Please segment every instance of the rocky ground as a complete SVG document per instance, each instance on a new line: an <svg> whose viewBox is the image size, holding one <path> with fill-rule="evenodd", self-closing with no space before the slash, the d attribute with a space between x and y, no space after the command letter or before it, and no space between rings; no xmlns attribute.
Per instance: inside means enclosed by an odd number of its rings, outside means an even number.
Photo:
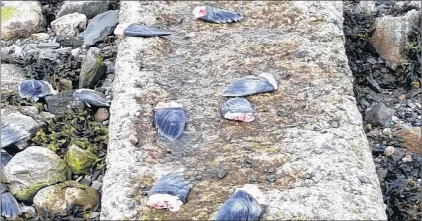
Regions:
<svg viewBox="0 0 422 221"><path fill-rule="evenodd" d="M13 1L1 3L2 28L1 33L1 77L2 123L14 124L31 134L31 138L2 149L2 162L7 153L14 157L2 169L2 182L7 183L9 191L16 197L22 212L17 219L30 220L59 219L82 219L99 220L100 202L102 191L102 180L106 169L104 160L107 152L109 109L86 105L82 102L73 100L72 94L77 88L90 88L105 94L108 99L112 99L111 86L114 76L114 65L117 49L114 36L112 32L118 21L119 1L82 1L40 0L19 2ZM58 93L41 99L36 102L25 99L21 99L17 91L17 85L25 79L34 79L48 81Z"/></svg>
<svg viewBox="0 0 422 221"><path fill-rule="evenodd" d="M345 14L344 29L346 37L346 48L350 66L353 72L355 80L354 89L359 109L364 117L365 130L372 149L373 157L384 198L384 202L387 206L387 213L389 220L421 220L422 216L421 200L422 196L421 183L421 156L422 152L421 141L421 31L421 15L420 2L372 1L345 2Z"/></svg>

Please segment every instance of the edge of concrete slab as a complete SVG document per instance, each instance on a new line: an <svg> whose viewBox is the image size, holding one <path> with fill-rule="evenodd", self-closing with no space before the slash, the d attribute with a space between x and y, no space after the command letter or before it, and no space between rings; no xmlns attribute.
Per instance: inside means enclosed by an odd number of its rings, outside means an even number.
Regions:
<svg viewBox="0 0 422 221"><path fill-rule="evenodd" d="M327 89L318 88L324 92L300 90L293 85L297 81L280 86L279 90L295 99L303 100L314 114L325 109L325 115L316 119L303 113L298 115L308 121L309 125L299 126L292 128L286 127L282 135L271 134L271 136L292 137L289 141L277 145L278 151L283 151L290 157L276 168L277 173L288 178L285 184L267 185L264 192L270 204L262 219L297 219L301 220L322 219L349 220L353 219L370 220L386 220L385 207L367 140L362 128L362 120L353 95L352 86L353 78L347 62L344 46L342 2L299 2L277 3L258 2L260 9L280 4L296 13L295 20L286 15L285 27L294 25L302 29L303 35L310 35L316 43L304 40L302 45L296 46L295 50L308 49L310 54L317 53L314 57L316 61L305 62L311 72L306 76L296 76L316 84L326 84ZM160 155L164 151L149 143L154 129L147 129L144 134L139 134L138 125L151 125L151 114L144 111L152 109L151 104L139 102L138 97L150 102L167 96L165 91L156 90L153 80L148 74L150 70L139 70L144 58L138 52L143 51L143 56L149 56L161 45L165 44L156 39L125 38L120 41L115 71L116 76L113 85L113 99L110 111L109 142L107 158L107 171L104 178L101 216L101 220L117 220L147 218L161 219L156 213L153 217L141 214L146 197L142 195L142 187L139 183L150 184L168 171L185 171L180 162L168 163L151 163L144 160L151 160L150 154ZM159 23L155 18L157 3L147 2L122 1L119 22L140 22L149 25ZM168 11L175 7L178 13L184 8L178 2L168 3L161 2ZM222 201L209 206L209 213L215 213ZM292 69L302 67L299 62L288 63ZM141 148L130 139L131 134L138 138ZM337 119L339 125L333 128L329 125L332 119ZM271 159L271 154L256 155L256 158ZM313 27L308 27L310 21L320 22ZM310 95L315 101L305 101ZM287 102L278 95L279 102ZM227 200L231 195L225 191ZM202 219L196 215L190 218ZM213 184L207 181L206 187ZM220 3L228 6L232 3ZM325 129L314 129L318 126ZM313 47L328 47L323 49ZM199 1L191 4L198 5ZM257 103L258 99L251 99Z"/></svg>

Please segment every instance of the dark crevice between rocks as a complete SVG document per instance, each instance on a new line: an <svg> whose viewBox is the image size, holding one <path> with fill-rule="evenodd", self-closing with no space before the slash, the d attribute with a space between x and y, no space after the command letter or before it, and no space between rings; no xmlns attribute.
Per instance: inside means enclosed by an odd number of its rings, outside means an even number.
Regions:
<svg viewBox="0 0 422 221"><path fill-rule="evenodd" d="M391 69L391 63L381 58L377 51L370 43L370 39L375 29L375 18L387 15L398 17L417 7L405 3L400 7L396 5L394 1L380 1L376 2L377 10L371 14L366 13L357 9L360 1L346 1L344 5L344 32L346 36L346 41L345 45L350 67L354 77L354 90L360 112L364 118L365 131L371 147L378 176L389 221L410 220L422 220L421 161L421 142L420 137L421 117L421 109L420 105L422 96L421 89L421 16L419 16L418 25L411 32L408 37L408 41L402 53L405 60L397 69Z"/></svg>
<svg viewBox="0 0 422 221"><path fill-rule="evenodd" d="M55 90L62 92L79 88L79 77L84 56L87 52L88 47L83 47L83 36L63 37L57 36L51 31L51 23L64 0L39 0L42 6L44 18L46 22L45 31L50 37L46 40L34 39L30 37L24 38L15 38L5 41L1 41L2 52L1 59L3 64L12 64L23 68L27 79L45 80L52 84ZM94 182L101 183L106 170L105 162L108 140L108 120L98 120L101 116L97 116L99 108L94 106L88 107L79 101L79 105L73 105L64 113L56 114L55 118L44 121L45 125L28 140L28 145L42 146L50 149L63 159L70 145L74 144L85 150L89 150L99 158L86 173L78 175L73 174L71 180L90 186L97 190L101 200L101 186L94 188ZM114 65L117 54L116 37L112 34L94 46L100 49L99 55L104 63L106 71L103 77L92 87L97 91L104 93L111 98L111 82L114 77ZM69 205L66 216L62 216L45 211L32 217L22 213L18 219L27 220L99 220L100 202L94 210L84 210L77 205ZM23 108L29 106L35 106L41 112L51 112L48 107L46 98L42 98L36 102L20 98L16 90L2 90L0 93L2 108L9 105L19 111ZM49 51L39 47L39 43L51 42L54 38L61 48L55 48ZM3 149L13 156L21 151L13 144ZM119 1L111 1L108 10L118 10L120 6ZM18 201L20 206L34 206L33 201ZM81 49L79 55L75 56L70 51L77 48ZM21 53L16 52L14 47L23 49ZM40 53L46 53L45 58L40 58ZM2 51L5 46L9 49ZM35 47L27 47L31 44Z"/></svg>

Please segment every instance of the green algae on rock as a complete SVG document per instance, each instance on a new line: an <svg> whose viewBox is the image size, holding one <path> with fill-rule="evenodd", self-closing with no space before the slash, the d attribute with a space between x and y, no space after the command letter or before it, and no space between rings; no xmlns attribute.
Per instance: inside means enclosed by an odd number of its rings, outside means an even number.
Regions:
<svg viewBox="0 0 422 221"><path fill-rule="evenodd" d="M90 168L97 162L99 161L99 158L94 154L88 150L85 150L81 148L74 144L72 144L72 145L68 147L68 150L64 157L64 159L67 164L70 168L74 174L84 174L88 173Z"/></svg>
<svg viewBox="0 0 422 221"><path fill-rule="evenodd" d="M67 212L68 206L73 205L79 206L83 211L90 210L94 210L98 207L100 198L96 190L90 187L83 184L80 184L75 181L69 181L54 185L41 189L35 196L33 200L38 213L42 214L45 212L44 208L50 213L59 215L64 216L68 215Z"/></svg>

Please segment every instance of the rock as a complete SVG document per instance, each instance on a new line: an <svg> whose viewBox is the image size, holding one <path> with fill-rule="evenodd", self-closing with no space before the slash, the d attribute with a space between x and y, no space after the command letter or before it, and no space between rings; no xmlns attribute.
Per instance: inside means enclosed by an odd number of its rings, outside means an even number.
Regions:
<svg viewBox="0 0 422 221"><path fill-rule="evenodd" d="M34 218L37 216L36 209L34 207L30 206L22 206L21 209L22 214L23 214L27 219Z"/></svg>
<svg viewBox="0 0 422 221"><path fill-rule="evenodd" d="M51 27L55 34L59 36L74 36L85 30L87 23L87 17L86 15L75 12L75 13L65 15L59 18L58 18L51 23Z"/></svg>
<svg viewBox="0 0 422 221"><path fill-rule="evenodd" d="M38 191L33 200L35 206L39 214L44 215L44 208L51 214L55 214L59 215L64 216L68 215L67 211L71 205L79 206L81 210L85 211L90 210L94 210L98 207L100 198L96 190L88 186L78 183L74 181L68 181L66 182L46 187Z"/></svg>
<svg viewBox="0 0 422 221"><path fill-rule="evenodd" d="M102 186L102 182L98 181L93 181L91 187L98 191L99 190L100 190Z"/></svg>
<svg viewBox="0 0 422 221"><path fill-rule="evenodd" d="M31 146L26 149L16 154L10 161L4 169L4 178L6 183L10 183L9 186L10 191L18 200L30 200L41 188L70 179L71 173L65 162L60 157L50 150L44 147L36 146Z"/></svg>
<svg viewBox="0 0 422 221"><path fill-rule="evenodd" d="M401 53L405 46L406 46L408 34L412 31L412 27L414 27L417 23L418 17L420 12L415 10L411 10L404 15L395 17L391 16L385 16L376 18L375 25L376 29L371 38L371 44L375 47L382 58L392 63L391 68L395 69L398 66L402 64L403 58Z"/></svg>
<svg viewBox="0 0 422 221"><path fill-rule="evenodd" d="M384 103L380 102L369 110L365 115L365 120L370 123L374 126L381 126L385 127L389 125L395 112L395 110L384 105Z"/></svg>
<svg viewBox="0 0 422 221"><path fill-rule="evenodd" d="M360 1L359 4L359 8L364 12L367 14L373 14L371 13L375 12L376 8L376 1Z"/></svg>
<svg viewBox="0 0 422 221"><path fill-rule="evenodd" d="M99 54L101 49L93 47L88 50L88 51L86 56L82 62L80 75L79 80L79 88L93 88L96 84L100 78L104 77L105 70L106 68L104 64L103 59Z"/></svg>
<svg viewBox="0 0 422 221"><path fill-rule="evenodd" d="M402 140L403 147L412 152L422 154L422 147L421 128L419 127L412 127L408 128L404 127L404 128L394 132L394 136L401 138Z"/></svg>
<svg viewBox="0 0 422 221"><path fill-rule="evenodd" d="M2 90L12 90L17 91L17 85L22 81L26 79L25 76L25 71L24 69L13 64L1 64L1 86Z"/></svg>
<svg viewBox="0 0 422 221"><path fill-rule="evenodd" d="M384 155L389 157L393 155L395 150L396 149L392 146L388 146L384 151Z"/></svg>
<svg viewBox="0 0 422 221"><path fill-rule="evenodd" d="M131 134L129 137L129 140L131 144L136 145L138 142L138 140L135 135Z"/></svg>
<svg viewBox="0 0 422 221"><path fill-rule="evenodd" d="M107 11L107 10L109 6L109 1L64 1L64 3L60 8L58 12L56 17L59 18L65 15L77 12L78 13L85 14L88 19L92 18L98 14Z"/></svg>
<svg viewBox="0 0 422 221"><path fill-rule="evenodd" d="M56 50L57 49L52 49L48 48L46 49L40 49L39 54L39 55L38 59L42 60L46 59L44 60L49 60L54 61L58 58L58 54Z"/></svg>
<svg viewBox="0 0 422 221"><path fill-rule="evenodd" d="M84 44L90 46L100 41L103 41L107 36L113 32L114 28L117 24L119 15L117 10L111 10L103 13L99 14L89 21L89 23L84 33Z"/></svg>
<svg viewBox="0 0 422 221"><path fill-rule="evenodd" d="M107 109L108 108L99 108L95 114L94 117L96 121L101 122L105 121L105 120L109 119L110 114L109 113Z"/></svg>
<svg viewBox="0 0 422 221"><path fill-rule="evenodd" d="M36 34L31 34L31 36L29 37L39 40L48 40L50 36L48 35L50 34L44 33L34 33Z"/></svg>
<svg viewBox="0 0 422 221"><path fill-rule="evenodd" d="M44 48L55 49L60 48L60 44L55 42L53 43L40 43L38 44L38 48L42 49Z"/></svg>
<svg viewBox="0 0 422 221"><path fill-rule="evenodd" d="M74 101L73 98L73 94L75 90L67 90L51 96L46 96L45 100L47 104L47 108L50 113L57 115L61 115L65 113L67 111L71 109L78 112L83 111L85 107L84 103L79 101Z"/></svg>
<svg viewBox="0 0 422 221"><path fill-rule="evenodd" d="M31 35L31 34L44 31L44 18L42 13L41 4L37 1L2 1L1 12L1 38L6 40L15 37L22 37Z"/></svg>
<svg viewBox="0 0 422 221"><path fill-rule="evenodd" d="M64 159L67 164L71 170L73 174L84 174L88 173L90 169L99 159L97 156L88 150L85 150L81 148L74 144L72 144L68 149L67 153L65 154Z"/></svg>
<svg viewBox="0 0 422 221"><path fill-rule="evenodd" d="M32 134L33 135L43 126L32 118L23 114L16 110L10 107L4 106L1 110L2 119L2 123L7 124L11 124L15 127L17 128L21 128L28 133ZM22 140L14 144L16 146L20 149L25 149L28 145L28 141L30 137L27 138Z"/></svg>
<svg viewBox="0 0 422 221"><path fill-rule="evenodd" d="M54 119L56 116L53 114L48 112L44 112L44 111L40 113L41 118L45 121L47 121L51 119Z"/></svg>

